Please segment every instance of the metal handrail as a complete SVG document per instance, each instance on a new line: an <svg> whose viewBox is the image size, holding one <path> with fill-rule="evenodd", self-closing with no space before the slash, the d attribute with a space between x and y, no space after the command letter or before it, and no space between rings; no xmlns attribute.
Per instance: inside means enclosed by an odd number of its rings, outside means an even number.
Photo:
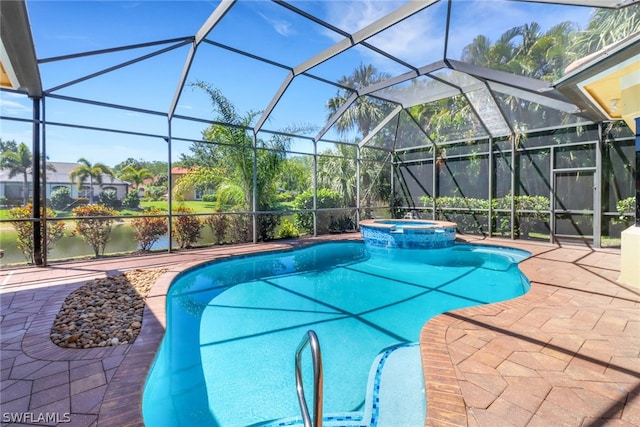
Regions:
<svg viewBox="0 0 640 427"><path fill-rule="evenodd" d="M295 366L296 388L300 407L304 424L305 427L322 427L323 378L321 350L317 336L313 330L309 330L302 339L296 351L295 360ZM315 420L312 422L308 407L304 393L304 387L302 379L301 364L301 352L308 343L311 350L313 364L314 378L314 399L313 403Z"/></svg>

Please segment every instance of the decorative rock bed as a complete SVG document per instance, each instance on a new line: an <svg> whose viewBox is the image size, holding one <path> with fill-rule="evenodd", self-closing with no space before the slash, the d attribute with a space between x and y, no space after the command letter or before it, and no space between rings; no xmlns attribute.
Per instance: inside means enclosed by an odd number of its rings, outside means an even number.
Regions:
<svg viewBox="0 0 640 427"><path fill-rule="evenodd" d="M65 300L54 321L50 336L51 340L58 346L68 348L86 348L111 346L131 343L138 336L142 323L142 317L146 298L152 286L165 269L133 270L115 276L91 280L70 294Z"/></svg>

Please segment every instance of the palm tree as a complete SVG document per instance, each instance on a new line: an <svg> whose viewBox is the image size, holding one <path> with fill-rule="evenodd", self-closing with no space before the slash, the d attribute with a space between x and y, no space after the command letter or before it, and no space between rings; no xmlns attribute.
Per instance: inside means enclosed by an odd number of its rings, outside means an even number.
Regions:
<svg viewBox="0 0 640 427"><path fill-rule="evenodd" d="M7 149L0 154L0 168L9 170L9 179L21 173L23 180L23 205L27 205L28 201L29 190L28 188L29 176L32 170L32 165L33 159L31 151L25 143L16 144L15 141L9 141L2 144L1 146ZM55 172L55 167L51 164L47 164L46 169ZM0 138L0 143L2 142Z"/></svg>
<svg viewBox="0 0 640 427"><path fill-rule="evenodd" d="M639 31L640 31L640 5L634 5L618 10L612 9L597 9L592 17L586 30L578 32L572 40L567 50L570 60L574 61L584 57L624 38Z"/></svg>
<svg viewBox="0 0 640 427"><path fill-rule="evenodd" d="M131 165L127 165L122 171L120 175L120 179L131 182L136 189L143 183L145 179L151 178L155 175L148 169L143 167L138 169Z"/></svg>
<svg viewBox="0 0 640 427"><path fill-rule="evenodd" d="M351 207L356 206L356 147L351 145L341 144L336 144L335 149L324 152L318 159L317 184L319 189L324 188L335 191L343 196L343 203L345 207Z"/></svg>
<svg viewBox="0 0 640 427"><path fill-rule="evenodd" d="M79 188L82 188L83 183L89 179L89 184L90 198L89 203L94 204L94 194L93 190L94 182L101 187L103 184L103 176L109 176L112 182L115 177L114 171L108 166L102 163L97 163L93 164L83 157L78 160L79 165L70 172L69 177L72 181L76 182Z"/></svg>
<svg viewBox="0 0 640 427"><path fill-rule="evenodd" d="M343 133L356 128L359 132L362 138L366 137L376 124L381 120L390 112L390 108L386 106L383 102L371 97L360 96L350 108L340 117L336 123L338 131ZM389 78L388 74L378 72L376 68L372 65L366 65L360 64L351 75L342 77L338 83L356 90L361 89ZM327 103L328 117L330 117L344 104L351 94L350 90L340 90L334 98L329 99Z"/></svg>
<svg viewBox="0 0 640 427"><path fill-rule="evenodd" d="M2 152L0 162L3 169L8 169L10 178L21 174L23 179L23 205L28 204L28 194L29 196L28 181L29 175L32 169L32 162L33 160L31 151L25 143L19 143L15 152L9 151Z"/></svg>

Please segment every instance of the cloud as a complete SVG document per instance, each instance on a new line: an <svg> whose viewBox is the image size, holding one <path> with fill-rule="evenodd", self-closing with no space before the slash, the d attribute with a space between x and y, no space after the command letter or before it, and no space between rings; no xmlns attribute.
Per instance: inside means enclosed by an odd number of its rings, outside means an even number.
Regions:
<svg viewBox="0 0 640 427"><path fill-rule="evenodd" d="M2 110L3 114L12 115L21 115L25 113L30 113L32 110L31 106L23 105L22 100L26 103L32 103L23 95L3 92L0 97L0 110Z"/></svg>
<svg viewBox="0 0 640 427"><path fill-rule="evenodd" d="M265 15L263 12L258 14L279 34L285 37L295 34L295 32L291 23L283 19L276 18L272 16Z"/></svg>
<svg viewBox="0 0 640 427"><path fill-rule="evenodd" d="M366 41L372 45L415 66L421 66L432 61L433 56L438 52L442 52L443 40L442 25L434 21L434 14L432 10L437 6L431 6L425 10L375 35ZM402 6L405 2L391 1L365 0L354 2L327 2L327 20L337 27L351 33L355 33ZM370 62L382 70L391 66L388 60L371 51L362 49L364 57L362 62ZM328 36L337 41L343 38L335 33L329 32Z"/></svg>
<svg viewBox="0 0 640 427"><path fill-rule="evenodd" d="M560 22L569 21L583 27L587 24L592 8L522 2L489 0L470 2L462 0L453 3L447 57L459 60L463 48L472 42L477 35L487 35L492 41L496 41L502 33L513 27L533 22L539 23L543 32ZM433 4L416 14L368 39L367 42L419 68L442 58L444 53L447 2L442 1ZM354 2L330 1L324 2L326 20L337 27L351 33L358 31L401 6L407 2L372 0L352 1ZM359 49L363 58L363 62L371 63L381 70L390 66L389 61L365 49ZM341 35L327 30L326 35L336 42L342 39Z"/></svg>

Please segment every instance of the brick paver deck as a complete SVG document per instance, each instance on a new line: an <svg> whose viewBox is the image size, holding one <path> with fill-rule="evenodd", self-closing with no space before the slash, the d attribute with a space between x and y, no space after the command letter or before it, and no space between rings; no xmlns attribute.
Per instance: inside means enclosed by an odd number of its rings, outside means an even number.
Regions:
<svg viewBox="0 0 640 427"><path fill-rule="evenodd" d="M427 323L420 336L428 406L426 425L435 426L640 426L640 289L627 287L617 282L620 258L618 251L507 240L486 240L478 243L502 244L528 250L535 254L519 266L531 282L531 290L524 297L486 306L463 309L438 316ZM166 292L173 277L190 266L219 257L258 251L287 248L301 241L266 244L229 246L164 254L59 264L50 267L0 271L0 400L3 425L18 425L131 426L142 425L141 400L144 381L164 331L165 319L164 305ZM133 344L97 349L63 349L54 345L48 337L53 320L66 296L88 280L135 268L169 268L168 272L158 280L147 300L141 333Z"/></svg>

